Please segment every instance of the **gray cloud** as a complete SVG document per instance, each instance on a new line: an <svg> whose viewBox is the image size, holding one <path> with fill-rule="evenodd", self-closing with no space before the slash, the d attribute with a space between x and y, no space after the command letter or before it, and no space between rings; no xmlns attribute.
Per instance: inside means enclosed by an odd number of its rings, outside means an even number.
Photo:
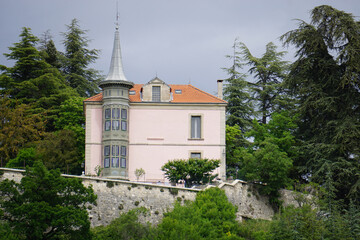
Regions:
<svg viewBox="0 0 360 240"><path fill-rule="evenodd" d="M256 0L252 1L230 0L184 0L180 1L162 0L128 0L119 2L121 43L124 67L127 78L136 83L144 83L150 80L157 73L160 78L171 84L186 84L190 82L197 87L211 93L216 93L216 80L226 78L226 73L220 68L227 67L231 64L224 56L231 53L233 41L237 37L248 46L255 56L259 56L264 52L265 46L271 40L280 46L279 36L292 29L297 28L295 18L309 21L309 12L313 7L323 4L327 4L344 11L353 13L356 17L360 15L360 7L357 0L328 1L314 0L299 1L295 0ZM72 18L77 18L80 22L81 28L89 30L87 34L91 40L90 47L102 50L100 58L93 67L106 73L108 71L112 47L116 12L116 0L101 1L95 0L31 0L2 0L0 4L0 53L9 52L8 47L19 40L19 35L22 27L31 27L34 35L39 36L48 29L50 29L58 49L62 50L62 37L60 33L66 31L65 24L69 24ZM0 56L0 64L9 66L11 64L4 56ZM292 59L292 54L288 54L287 59Z"/></svg>

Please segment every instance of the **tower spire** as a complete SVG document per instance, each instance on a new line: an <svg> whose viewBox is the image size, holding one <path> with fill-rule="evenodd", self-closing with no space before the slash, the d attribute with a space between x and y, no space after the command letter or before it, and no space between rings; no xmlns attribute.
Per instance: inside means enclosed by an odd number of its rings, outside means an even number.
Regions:
<svg viewBox="0 0 360 240"><path fill-rule="evenodd" d="M124 81L128 81L126 77L125 76L123 69L121 53L120 41L119 30L119 11L117 10L115 27L116 31L115 32L113 50L112 55L109 72L105 80L103 81L109 81L109 80L113 81L115 80Z"/></svg>

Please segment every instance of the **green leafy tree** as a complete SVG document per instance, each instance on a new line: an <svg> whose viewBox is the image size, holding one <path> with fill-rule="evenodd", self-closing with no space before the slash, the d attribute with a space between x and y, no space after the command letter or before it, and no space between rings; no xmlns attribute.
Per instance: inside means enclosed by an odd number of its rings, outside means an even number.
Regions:
<svg viewBox="0 0 360 240"><path fill-rule="evenodd" d="M253 122L253 129L246 134L253 139L253 143L247 148L240 149L241 155L239 166L241 166L240 171L241 176L244 176L245 180L265 183L262 189L264 193L269 195L272 202L277 203L278 191L281 188L288 186L292 182L290 178L290 172L293 166L292 157L296 156L295 141L295 137L293 133L297 126L295 122L296 120L296 116L289 116L290 114L286 111L279 113L273 113L272 118L268 124L262 124L255 120Z"/></svg>
<svg viewBox="0 0 360 240"><path fill-rule="evenodd" d="M228 102L227 109L227 118L226 123L230 126L238 125L243 133L251 126L252 117L253 113L253 106L251 102L251 97L249 91L249 85L246 79L246 75L239 72L243 65L241 62L241 56L238 49L236 41L233 46L234 52L233 56L229 55L226 57L233 60L233 65L229 68L223 68L230 76L229 78L225 80L224 93L224 99Z"/></svg>
<svg viewBox="0 0 360 240"><path fill-rule="evenodd" d="M256 80L250 83L250 88L258 110L256 111L260 114L261 122L265 124L272 113L278 108L276 105L276 99L284 94L280 95L281 91L280 85L283 79L285 78L288 67L288 62L283 60L283 58L286 52L277 52L277 47L271 42L266 45L266 51L261 58L254 57L244 43L238 42L237 45L245 65L250 66L249 72Z"/></svg>
<svg viewBox="0 0 360 240"><path fill-rule="evenodd" d="M80 162L84 161L85 157L85 117L83 109L83 102L84 98L80 97L72 97L62 103L59 108L58 117L55 122L55 128L58 130L69 130L73 132L75 136L76 140L76 146L78 150L78 156L79 154L78 161Z"/></svg>
<svg viewBox="0 0 360 240"><path fill-rule="evenodd" d="M61 173L74 174L81 174L81 167L82 159L77 146L76 136L74 132L66 129L55 132L48 133L44 139L39 143L37 147L37 151L44 163L47 168L52 169L60 169Z"/></svg>
<svg viewBox="0 0 360 240"><path fill-rule="evenodd" d="M137 168L134 172L134 173L136 177L136 178L138 182L141 176L145 176L145 170L142 168L138 169Z"/></svg>
<svg viewBox="0 0 360 240"><path fill-rule="evenodd" d="M270 139L266 139L259 145L259 149L255 150L252 154L248 154L244 156L244 169L246 180L249 180L257 182L261 182L265 184L262 189L263 193L269 195L271 202L277 203L276 199L279 195L278 190L287 186L291 183L289 176L289 172L292 166L292 160L288 157L286 153L280 150L278 145L274 144Z"/></svg>
<svg viewBox="0 0 360 240"><path fill-rule="evenodd" d="M285 45L293 45L298 49L296 53L297 60L292 64L289 76L286 81L287 86L298 100L299 128L297 136L301 143L300 155L296 160L296 165L303 167L302 175L312 176L309 180L322 184L326 181L327 171L331 171L335 190L336 199L345 199L347 203L352 199L358 201L358 195L360 183L359 162L360 113L359 109L360 95L359 89L360 57L359 51L360 47L360 25L351 14L340 11L329 6L324 5L314 8L311 12L311 24L300 20L298 28L287 33L282 36Z"/></svg>
<svg viewBox="0 0 360 240"><path fill-rule="evenodd" d="M165 176L173 183L177 183L180 179L184 181L186 187L190 187L196 184L202 184L210 182L217 176L211 174L220 164L220 160L198 159L193 159L191 158L187 160L172 160L162 166L161 170L165 172Z"/></svg>
<svg viewBox="0 0 360 240"><path fill-rule="evenodd" d="M28 145L41 139L44 131L44 123L42 117L38 114L32 114L30 106L25 104L19 104L18 101L11 100L8 96L1 96L0 99L0 150L1 166L5 166L6 163L11 159L15 158L20 150Z"/></svg>
<svg viewBox="0 0 360 240"><path fill-rule="evenodd" d="M240 129L237 125L232 126L226 125L226 164L227 176L230 177L230 176L236 179L244 179L244 175L241 171L243 168L243 159L245 148L249 146L249 142L246 140L244 135Z"/></svg>
<svg viewBox="0 0 360 240"><path fill-rule="evenodd" d="M194 202L187 202L183 205L176 203L174 208L171 212L165 213L162 221L158 226L158 235L156 239L172 239L176 240L195 239L243 239L236 236L238 224L236 221L236 209L228 200L223 190L216 188L212 188L199 192Z"/></svg>
<svg viewBox="0 0 360 240"><path fill-rule="evenodd" d="M152 229L150 224L143 224L139 222L139 215L143 214L145 215L147 211L145 208L137 208L131 210L126 213L121 214L119 217L112 221L109 225L96 227L92 229L93 237L94 240L105 240L120 239L124 240L139 239L154 239L152 235Z"/></svg>
<svg viewBox="0 0 360 240"><path fill-rule="evenodd" d="M80 96L84 97L88 97L93 95L99 91L98 84L100 77L98 71L88 68L89 65L94 62L98 58L99 50L93 49L88 49L89 40L83 35L87 32L80 28L79 23L77 19L73 19L69 25L67 25L67 31L63 34L65 38L64 42L65 50L63 61L63 72L69 85L78 92Z"/></svg>
<svg viewBox="0 0 360 240"><path fill-rule="evenodd" d="M0 184L0 219L8 224L12 234L16 235L18 239L90 239L90 224L85 206L87 203L96 204L96 198L91 187L85 188L79 179L71 178L65 178L60 175L60 171L56 170L52 170L48 171L40 161L36 161L33 168L27 168L25 174L20 183L17 183L12 180L5 179Z"/></svg>
<svg viewBox="0 0 360 240"><path fill-rule="evenodd" d="M28 148L24 148L20 150L19 151L16 157L16 158L10 160L5 166L5 167L10 168L24 168L25 170L26 166L28 166L32 167L34 163L38 158L38 156L35 148L34 147L30 147Z"/></svg>

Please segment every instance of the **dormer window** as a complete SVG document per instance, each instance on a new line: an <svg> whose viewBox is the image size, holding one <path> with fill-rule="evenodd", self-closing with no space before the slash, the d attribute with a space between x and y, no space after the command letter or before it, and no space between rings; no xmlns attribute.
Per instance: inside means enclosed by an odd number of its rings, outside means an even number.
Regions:
<svg viewBox="0 0 360 240"><path fill-rule="evenodd" d="M175 89L175 94L182 94L182 90L180 89Z"/></svg>
<svg viewBox="0 0 360 240"><path fill-rule="evenodd" d="M136 91L135 90L131 90L130 92L129 90L129 95L135 95Z"/></svg>
<svg viewBox="0 0 360 240"><path fill-rule="evenodd" d="M159 86L152 86L152 101L155 102L160 102L161 100L161 87Z"/></svg>

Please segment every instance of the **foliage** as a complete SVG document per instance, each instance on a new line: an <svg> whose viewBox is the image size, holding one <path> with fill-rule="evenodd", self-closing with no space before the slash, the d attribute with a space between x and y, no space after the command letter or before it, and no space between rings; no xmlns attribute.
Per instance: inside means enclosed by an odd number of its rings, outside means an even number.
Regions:
<svg viewBox="0 0 360 240"><path fill-rule="evenodd" d="M73 19L70 24L66 26L68 31L63 34L65 38L64 42L65 50L62 66L63 73L66 75L66 79L69 85L78 92L80 96L84 97L88 97L93 95L99 91L98 84L100 77L98 71L92 69L88 69L89 64L93 63L98 58L99 50L93 49L87 49L89 41L84 35L87 32L80 28L79 23L77 19Z"/></svg>
<svg viewBox="0 0 360 240"><path fill-rule="evenodd" d="M39 114L32 114L30 106L25 104L19 104L19 102L11 100L8 96L0 96L0 140L0 150L1 166L5 166L6 163L11 159L15 158L21 148L26 147L26 145L36 141L40 139L43 134L44 128L44 124L42 119Z"/></svg>
<svg viewBox="0 0 360 240"><path fill-rule="evenodd" d="M83 110L83 102L84 98L80 97L73 97L68 99L61 104L59 108L58 117L55 122L55 128L58 130L67 129L65 130L70 130L74 133L76 140L76 146L78 150L78 161L80 162L84 161L85 157L85 128L84 130L85 122L85 118Z"/></svg>
<svg viewBox="0 0 360 240"><path fill-rule="evenodd" d="M238 73L238 69L241 69L243 65L241 62L241 58L240 54L237 50L237 43L235 42L233 47L234 51L233 56L226 56L233 60L233 65L229 68L223 68L230 76L229 78L225 80L224 93L224 99L228 102L227 109L227 119L226 123L231 126L237 125L244 133L250 126L253 113L253 106L251 102L251 98L249 92L249 86L246 80L246 75L239 72Z"/></svg>
<svg viewBox="0 0 360 240"><path fill-rule="evenodd" d="M172 240L181 239L242 239L236 236L237 227L236 216L236 208L228 201L224 191L217 188L212 188L199 192L194 202L187 202L182 206L178 203L176 203L174 209L170 212L166 213L161 223L159 224L157 229L158 235L156 239L174 239Z"/></svg>
<svg viewBox="0 0 360 240"><path fill-rule="evenodd" d="M94 169L95 172L97 177L100 177L103 170L103 168L99 165L97 165Z"/></svg>
<svg viewBox="0 0 360 240"><path fill-rule="evenodd" d="M317 217L317 209L312 209L310 205L305 205L299 208L296 208L292 206L286 208L279 214L276 217L271 223L271 227L272 239L276 240L291 239L312 239L314 240L319 239L323 239L326 231L324 223L322 219Z"/></svg>
<svg viewBox="0 0 360 240"><path fill-rule="evenodd" d="M148 211L143 207L141 208L136 208L131 210L126 213L120 214L120 216L111 222L109 225L96 227L92 229L93 237L94 240L102 240L121 239L125 240L136 239L151 239L152 230L150 224L143 224L139 223L138 218L140 214L144 214Z"/></svg>
<svg viewBox="0 0 360 240"><path fill-rule="evenodd" d="M186 187L190 187L196 184L202 184L210 182L217 176L211 174L220 164L220 160L198 159L191 159L191 158L187 160L172 160L162 166L161 170L165 172L165 176L169 179L170 182L176 183L180 180L184 181Z"/></svg>
<svg viewBox="0 0 360 240"><path fill-rule="evenodd" d="M4 211L0 215L0 220L9 224L12 233L20 239L57 239L61 238L72 239L90 239L90 224L85 205L87 203L96 204L96 198L91 187L85 188L79 179L61 177L59 170L52 170L48 171L40 161L36 161L33 168L27 168L25 174L20 183L17 183L12 180L5 179L0 184L0 208Z"/></svg>
<svg viewBox="0 0 360 240"><path fill-rule="evenodd" d="M72 96L76 95L76 92L74 91L65 84L65 80L58 70L46 62L42 57L40 53L36 48L38 38L31 34L30 28L24 28L20 35L21 39L19 43L15 43L13 47L9 47L12 53L4 54L9 60L15 60L15 63L13 67L0 66L0 70L4 71L0 76L0 86L2 94L7 94L14 99L18 99L21 103L32 104L32 111L35 113L42 113L47 119L47 130L53 130L53 122L56 117L56 109L62 102Z"/></svg>
<svg viewBox="0 0 360 240"><path fill-rule="evenodd" d="M70 130L61 130L56 132L48 133L43 140L39 143L37 147L37 151L40 156L46 167L50 169L54 169L58 168L61 172L69 174L81 174L81 164L83 160L79 154L77 145L76 136L74 132Z"/></svg>
<svg viewBox="0 0 360 240"><path fill-rule="evenodd" d="M287 86L298 100L299 128L297 136L302 144L300 150L301 154L294 163L302 168L301 174L311 176L311 181L323 184L328 171L330 171L333 185L337 199L354 200L359 199L359 186L360 178L359 171L360 167L359 162L360 150L359 146L360 126L360 113L359 109L360 95L359 89L360 57L358 53L360 46L360 25L353 15L333 8L329 6L324 5L314 8L311 12L311 24L299 20L298 28L283 35L282 39L285 45L294 45L297 49L296 55L297 59L292 65L289 77L286 81Z"/></svg>
<svg viewBox="0 0 360 240"><path fill-rule="evenodd" d="M240 171L243 167L243 159L245 148L249 146L249 142L246 140L244 135L240 129L237 125L232 126L226 125L226 159L227 177L231 176L236 179L244 179L244 174Z"/></svg>
<svg viewBox="0 0 360 240"><path fill-rule="evenodd" d="M138 182L140 178L140 177L145 175L145 170L142 168L138 169L137 168L134 172L135 175L137 179Z"/></svg>
<svg viewBox="0 0 360 240"><path fill-rule="evenodd" d="M272 238L271 231L270 230L271 225L271 221L263 220L251 219L247 219L242 221L239 225L238 235L242 237L247 240L271 240Z"/></svg>
<svg viewBox="0 0 360 240"><path fill-rule="evenodd" d="M52 37L50 33L50 30L47 30L47 31L43 33L40 39L40 44L39 49L43 59L49 64L55 68L60 69L61 65L60 58L61 58L61 54L56 48L55 44L52 39Z"/></svg>
<svg viewBox="0 0 360 240"><path fill-rule="evenodd" d="M278 196L278 190L282 188L287 186L291 181L288 176L289 175L289 171L292 165L292 161L287 155L287 154L279 149L278 145L274 144L270 139L266 139L260 144L260 148L253 152L253 154L247 154L244 158L244 167L243 171L245 172L246 180L252 180L250 181L260 182L265 184L262 189L263 193L268 194L271 201L275 201Z"/></svg>
<svg viewBox="0 0 360 240"><path fill-rule="evenodd" d="M272 113L272 118L267 125L260 123L255 120L253 122L253 128L245 135L253 140L254 142L245 147L236 147L238 155L237 156L238 175L245 180L259 182L266 184L262 187L263 193L270 195L270 200L275 202L278 195L278 190L289 185L291 183L291 179L289 178L292 167L292 157L296 155L296 152L294 148L295 140L293 133L297 126L295 123L296 119L296 116L292 116L286 111Z"/></svg>
<svg viewBox="0 0 360 240"><path fill-rule="evenodd" d="M31 148L24 148L20 150L19 151L16 157L17 158L12 159L7 163L5 167L10 168L24 168L24 170L26 166L32 167L34 163L38 157L36 150L34 147L29 147Z"/></svg>
<svg viewBox="0 0 360 240"><path fill-rule="evenodd" d="M286 52L277 52L277 47L271 42L266 45L266 51L261 58L254 57L244 43L238 42L237 46L243 59L245 65L250 66L249 73L253 75L256 80L250 83L250 89L256 104L255 104L261 116L261 122L266 125L268 117L270 117L271 113L275 111L277 107L275 103L281 92L280 84L285 77L288 66L288 62L282 60Z"/></svg>

